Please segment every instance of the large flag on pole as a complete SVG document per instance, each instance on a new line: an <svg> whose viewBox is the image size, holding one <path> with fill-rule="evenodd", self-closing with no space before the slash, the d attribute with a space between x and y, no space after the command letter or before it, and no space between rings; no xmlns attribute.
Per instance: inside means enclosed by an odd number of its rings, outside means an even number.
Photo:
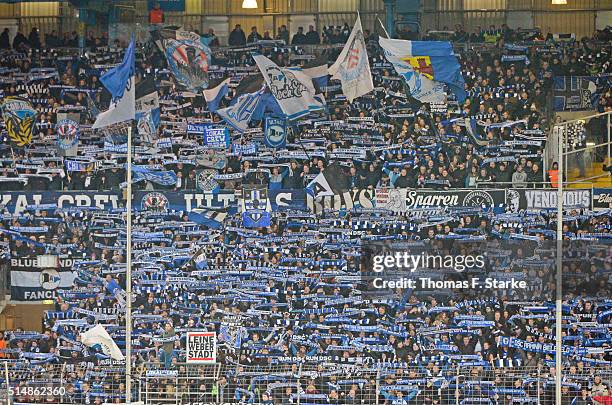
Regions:
<svg viewBox="0 0 612 405"><path fill-rule="evenodd" d="M251 120L254 113L260 101L264 89L263 88L256 92L244 94L238 97L237 102L227 108L216 110L217 114L223 118L226 122L228 124L238 131L243 132L248 128L248 124Z"/></svg>
<svg viewBox="0 0 612 405"><path fill-rule="evenodd" d="M370 69L364 36L359 14L357 20L349 37L342 51L333 65L329 67L329 72L332 76L332 79L337 79L341 81L343 93L350 103L356 98L364 95L372 91L374 87Z"/></svg>
<svg viewBox="0 0 612 405"><path fill-rule="evenodd" d="M380 37L379 43L383 49L386 57L400 75L403 76L410 88L411 96L423 102L445 102L445 96L443 82L456 96L459 102L463 102L467 96L464 88L465 83L461 74L459 62L453 51L452 45L445 41L412 41L384 38Z"/></svg>
<svg viewBox="0 0 612 405"><path fill-rule="evenodd" d="M319 110L323 108L323 104L314 98L315 90L311 78L298 69L296 70L281 68L268 58L262 55L255 55L253 57L265 80L272 94L277 101L281 109L290 121L306 115L311 111Z"/></svg>
<svg viewBox="0 0 612 405"><path fill-rule="evenodd" d="M203 95L207 103L207 107L208 111L213 112L218 110L219 105L221 101L229 92L230 78L226 78L217 85L209 89L203 90Z"/></svg>
<svg viewBox="0 0 612 405"><path fill-rule="evenodd" d="M157 129L160 123L160 107L158 94L153 77L150 76L136 84L135 109L135 118L137 122L138 133L145 142L153 143L157 138Z"/></svg>
<svg viewBox="0 0 612 405"><path fill-rule="evenodd" d="M87 331L80 334L82 343L89 347L100 347L103 353L115 360L124 360L125 358L120 349L106 330L100 323Z"/></svg>
<svg viewBox="0 0 612 405"><path fill-rule="evenodd" d="M347 189L346 176L338 163L332 163L320 173L305 187L305 191L314 198L337 195Z"/></svg>
<svg viewBox="0 0 612 405"><path fill-rule="evenodd" d="M110 70L101 76L100 80L112 96L112 101L108 110L98 115L92 127L94 129L101 128L121 122L135 119L135 43L133 37L121 64Z"/></svg>

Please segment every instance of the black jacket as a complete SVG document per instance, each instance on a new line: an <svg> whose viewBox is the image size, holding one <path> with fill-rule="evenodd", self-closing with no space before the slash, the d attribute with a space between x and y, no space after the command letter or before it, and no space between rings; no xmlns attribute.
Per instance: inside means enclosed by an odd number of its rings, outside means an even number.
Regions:
<svg viewBox="0 0 612 405"><path fill-rule="evenodd" d="M230 46L241 46L246 44L246 37L244 31L240 30L234 29L230 34L228 42Z"/></svg>

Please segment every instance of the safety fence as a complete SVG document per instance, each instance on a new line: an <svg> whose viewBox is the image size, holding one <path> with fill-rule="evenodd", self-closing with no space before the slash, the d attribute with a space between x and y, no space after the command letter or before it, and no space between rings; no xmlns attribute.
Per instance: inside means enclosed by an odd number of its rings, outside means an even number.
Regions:
<svg viewBox="0 0 612 405"><path fill-rule="evenodd" d="M335 364L301 365L291 364L274 366L194 365L182 364L171 370L160 369L153 365L149 365L142 369L139 377L138 400L146 404L245 403L264 404L374 404L430 403L451 404L488 403L508 404L513 403L553 404L555 389L554 369L541 364L537 367L493 368L486 366L471 366L467 363L442 365L439 361L432 360L429 364L422 366L392 363L373 365ZM612 382L612 370L593 367L572 367L564 370L562 390L564 397L571 400L585 395L591 397L606 396L601 384L609 386Z"/></svg>
<svg viewBox="0 0 612 405"><path fill-rule="evenodd" d="M449 404L496 403L500 404L525 403L546 405L555 403L555 370L542 362L536 367L491 367L487 365L447 364L441 359L433 359L420 365L403 363L355 364L296 364L249 366L222 364L200 365L176 363L171 369L162 368L159 364L143 364L134 371L135 384L132 393L132 402L147 404L224 404L237 403L260 404L379 404L428 403ZM125 366L101 365L76 361L68 364L52 364L38 365L9 362L4 362L0 387L0 403L11 405L28 404L84 404L125 403ZM572 403L574 398L602 399L609 395L607 388L612 385L612 368L579 364L563 369L562 397Z"/></svg>

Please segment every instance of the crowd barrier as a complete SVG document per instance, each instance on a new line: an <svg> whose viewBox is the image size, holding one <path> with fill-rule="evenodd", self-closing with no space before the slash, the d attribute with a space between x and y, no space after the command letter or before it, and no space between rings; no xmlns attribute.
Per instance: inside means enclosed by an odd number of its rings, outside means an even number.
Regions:
<svg viewBox="0 0 612 405"><path fill-rule="evenodd" d="M177 364L173 369L161 369L158 364L141 364L134 373L135 380L132 403L185 405L206 404L361 404L372 405L398 403L424 403L457 404L484 403L493 404L528 403L545 405L554 403L554 370L546 366L499 368L433 362L426 367L404 364L387 363L359 365L342 364L254 366L213 364L209 365ZM77 403L94 403L99 398L102 403L125 403L125 397L122 392L125 374L110 367L101 369L67 364L49 364L37 370L7 362L1 367L4 377L0 386L0 401L14 405L39 403L54 404ZM563 391L570 404L574 398L580 398L584 389L592 398L602 394L599 384L612 385L612 369L577 366L563 370ZM76 396L72 394L74 383L79 378L88 382L90 396Z"/></svg>

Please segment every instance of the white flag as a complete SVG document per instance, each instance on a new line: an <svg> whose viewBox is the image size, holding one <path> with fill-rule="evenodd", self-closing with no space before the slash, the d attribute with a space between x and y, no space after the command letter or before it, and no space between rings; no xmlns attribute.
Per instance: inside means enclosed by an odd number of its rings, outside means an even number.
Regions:
<svg viewBox="0 0 612 405"><path fill-rule="evenodd" d="M80 334L82 343L89 347L100 345L104 354L109 355L112 359L119 360L124 360L125 358L119 348L103 326L99 324L87 331Z"/></svg>
<svg viewBox="0 0 612 405"><path fill-rule="evenodd" d="M351 103L356 98L373 91L374 87L366 48L366 46L359 14L349 38L342 51L333 65L329 67L329 72L333 79L337 79L341 81L343 93Z"/></svg>
<svg viewBox="0 0 612 405"><path fill-rule="evenodd" d="M226 108L217 110L216 113L220 116L230 125L235 129L241 132L246 131L252 116L258 105L263 93L263 88L255 93L249 93L241 95L235 104Z"/></svg>
<svg viewBox="0 0 612 405"><path fill-rule="evenodd" d="M135 119L136 110L135 105L136 96L134 71L135 73L135 43L133 37L124 56L122 63L106 72L100 79L100 80L111 94L113 99L108 110L98 115L92 128L96 129L122 122Z"/></svg>
<svg viewBox="0 0 612 405"><path fill-rule="evenodd" d="M99 114L92 128L96 129L134 119L135 115L135 95L134 76L130 77L128 86L122 97L115 102L112 102L108 110Z"/></svg>
<svg viewBox="0 0 612 405"><path fill-rule="evenodd" d="M285 68L281 68L268 58L262 55L253 56L271 92L277 101L281 109L290 121L306 115L311 111L319 110L323 108L323 104L314 97L315 91L311 78L309 77L299 69L295 70Z"/></svg>

